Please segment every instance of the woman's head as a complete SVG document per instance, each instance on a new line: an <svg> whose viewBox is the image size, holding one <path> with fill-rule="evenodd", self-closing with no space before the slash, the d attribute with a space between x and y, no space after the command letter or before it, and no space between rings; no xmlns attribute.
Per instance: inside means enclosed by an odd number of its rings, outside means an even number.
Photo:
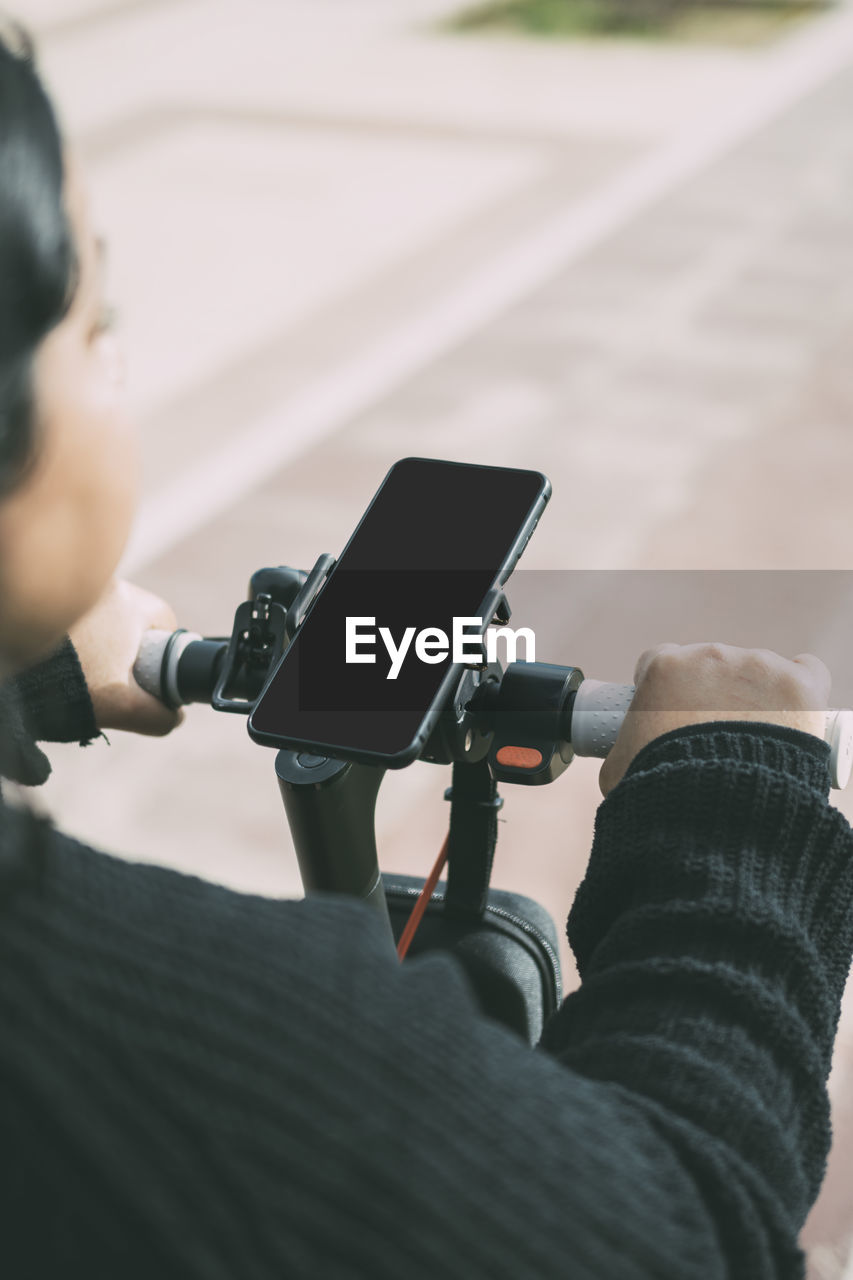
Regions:
<svg viewBox="0 0 853 1280"><path fill-rule="evenodd" d="M102 276L102 250L94 234L80 170L62 144L54 112L38 78L28 43L17 31L4 37L0 30L0 666L24 663L58 641L65 630L97 600L116 566L128 533L135 491L135 453L125 413L121 354L107 321Z"/></svg>

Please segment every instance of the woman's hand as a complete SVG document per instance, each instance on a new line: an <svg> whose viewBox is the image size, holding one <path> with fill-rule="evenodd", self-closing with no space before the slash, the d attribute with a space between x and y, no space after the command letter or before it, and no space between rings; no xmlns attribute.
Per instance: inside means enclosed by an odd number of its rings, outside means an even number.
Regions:
<svg viewBox="0 0 853 1280"><path fill-rule="evenodd" d="M662 645L642 653L635 670L636 691L615 743L598 775L604 796L616 785L637 753L653 739L675 728L710 721L748 720L783 725L823 737L831 680L828 670L819 659L806 653L789 660L765 649L744 649L721 644Z"/></svg>
<svg viewBox="0 0 853 1280"><path fill-rule="evenodd" d="M149 735L164 736L183 720L183 713L173 711L139 687L132 672L144 631L153 627L173 631L178 626L173 611L162 599L126 581L113 580L98 604L72 627L69 634L79 658L93 703L97 725L101 729L119 729Z"/></svg>

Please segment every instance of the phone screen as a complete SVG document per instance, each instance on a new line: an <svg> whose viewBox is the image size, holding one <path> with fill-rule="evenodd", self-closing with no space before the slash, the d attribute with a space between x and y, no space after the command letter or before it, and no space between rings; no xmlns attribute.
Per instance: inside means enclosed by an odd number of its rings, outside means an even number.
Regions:
<svg viewBox="0 0 853 1280"><path fill-rule="evenodd" d="M538 472L407 457L391 469L333 569L252 712L249 732L267 743L313 748L321 753L390 758L404 756L419 740L453 664L452 644L443 658L439 639L421 641L422 658L417 653L417 634L427 629L452 637L454 618L477 617L496 585L506 580L549 495L548 481ZM481 632L492 619L484 617Z"/></svg>

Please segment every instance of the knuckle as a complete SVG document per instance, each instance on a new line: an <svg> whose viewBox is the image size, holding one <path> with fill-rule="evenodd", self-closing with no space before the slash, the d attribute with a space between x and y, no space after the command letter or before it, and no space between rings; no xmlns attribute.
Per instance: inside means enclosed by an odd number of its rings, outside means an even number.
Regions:
<svg viewBox="0 0 853 1280"><path fill-rule="evenodd" d="M743 658L742 665L745 675L753 681L765 683L774 682L780 679L781 673L777 656L769 650L756 649L748 651Z"/></svg>
<svg viewBox="0 0 853 1280"><path fill-rule="evenodd" d="M663 643L644 651L638 662L638 669L647 677L651 675L657 675L669 669L677 658L679 651L679 646L671 643Z"/></svg>
<svg viewBox="0 0 853 1280"><path fill-rule="evenodd" d="M810 682L792 671L783 671L778 674L775 681L775 689L779 698L780 706L784 709L798 709L811 704L814 700L812 693Z"/></svg>

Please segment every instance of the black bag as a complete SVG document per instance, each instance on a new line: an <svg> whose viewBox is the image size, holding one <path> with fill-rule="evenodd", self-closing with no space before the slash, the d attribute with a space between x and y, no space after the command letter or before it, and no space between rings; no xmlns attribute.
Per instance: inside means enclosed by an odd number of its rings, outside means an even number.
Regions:
<svg viewBox="0 0 853 1280"><path fill-rule="evenodd" d="M531 1044L537 1044L546 1021L558 1007L562 993L557 934L553 919L541 905L524 895L488 888L484 905L469 913L447 910L447 885L439 881L409 948L408 957L436 949L448 951L459 961L470 981L483 1012L518 1033ZM399 938L424 883L420 878L382 873L395 941Z"/></svg>

